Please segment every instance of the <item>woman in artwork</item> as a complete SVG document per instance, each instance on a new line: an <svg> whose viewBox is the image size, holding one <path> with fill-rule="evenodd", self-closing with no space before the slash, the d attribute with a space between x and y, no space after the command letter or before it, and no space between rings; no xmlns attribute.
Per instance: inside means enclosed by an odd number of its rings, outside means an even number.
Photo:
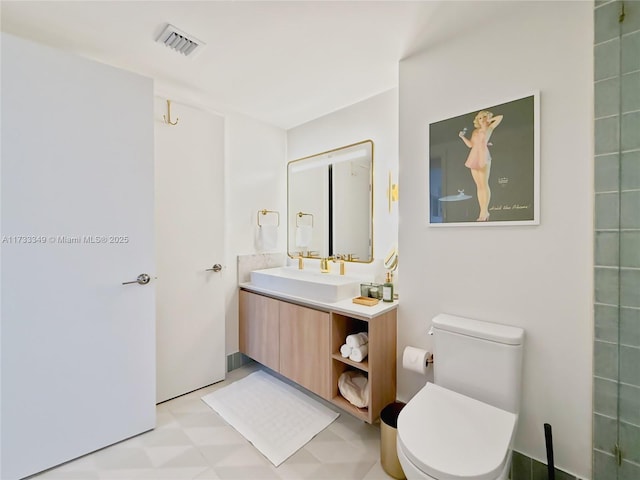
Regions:
<svg viewBox="0 0 640 480"><path fill-rule="evenodd" d="M465 166L469 168L477 188L477 194L480 211L477 221L488 221L489 217L489 211L488 211L491 194L489 183L489 179L491 164L491 155L488 147L492 144L489 141L494 130L502 121L504 115L498 115L494 116L492 112L488 111L480 111L476 116L473 123L475 128L472 133L470 139L465 138L466 128L463 131L459 132L459 136L470 150Z"/></svg>

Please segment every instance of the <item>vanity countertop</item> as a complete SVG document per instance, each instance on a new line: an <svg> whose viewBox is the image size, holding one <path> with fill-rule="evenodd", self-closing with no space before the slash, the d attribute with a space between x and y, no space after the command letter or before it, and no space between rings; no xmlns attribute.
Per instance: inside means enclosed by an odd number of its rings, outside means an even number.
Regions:
<svg viewBox="0 0 640 480"><path fill-rule="evenodd" d="M266 288L257 286L249 282L239 284L239 286L242 289L262 294L301 305L307 306L321 310L329 311L366 318L373 318L397 308L399 303L397 300L393 302L386 302L380 301L377 305L371 306L362 305L353 303L351 298L331 303L287 294L270 290Z"/></svg>

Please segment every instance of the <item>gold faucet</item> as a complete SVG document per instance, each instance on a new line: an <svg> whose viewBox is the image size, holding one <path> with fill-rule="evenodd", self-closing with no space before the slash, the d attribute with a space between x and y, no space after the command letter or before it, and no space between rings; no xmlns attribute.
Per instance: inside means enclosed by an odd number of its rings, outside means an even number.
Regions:
<svg viewBox="0 0 640 480"><path fill-rule="evenodd" d="M340 265L340 275L345 275L345 263L344 258L340 255L335 255L332 259L333 262L335 263L339 263Z"/></svg>
<svg viewBox="0 0 640 480"><path fill-rule="evenodd" d="M301 253L299 253L298 258L298 269L302 270L304 269L304 265L303 254Z"/></svg>
<svg viewBox="0 0 640 480"><path fill-rule="evenodd" d="M330 271L330 269L329 258L325 257L322 257L320 263L320 269L321 273L329 273Z"/></svg>

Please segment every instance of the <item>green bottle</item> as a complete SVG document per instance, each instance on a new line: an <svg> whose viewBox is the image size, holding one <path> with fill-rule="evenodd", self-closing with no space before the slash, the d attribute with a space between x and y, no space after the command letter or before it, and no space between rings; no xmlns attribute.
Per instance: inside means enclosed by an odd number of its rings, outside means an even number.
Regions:
<svg viewBox="0 0 640 480"><path fill-rule="evenodd" d="M393 302L394 298L394 290L392 281L391 272L387 272L386 277L385 283L383 284L382 291L383 293L382 298L384 302Z"/></svg>

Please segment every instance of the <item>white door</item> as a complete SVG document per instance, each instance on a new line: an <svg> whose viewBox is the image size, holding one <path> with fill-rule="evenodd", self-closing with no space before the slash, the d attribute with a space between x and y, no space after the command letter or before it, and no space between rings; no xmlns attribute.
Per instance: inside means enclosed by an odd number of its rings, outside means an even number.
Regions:
<svg viewBox="0 0 640 480"><path fill-rule="evenodd" d="M2 33L1 57L2 121L1 129L2 271L2 479L22 478L155 427L155 283L122 285L144 273L155 277L153 234L153 85L151 80Z"/></svg>
<svg viewBox="0 0 640 480"><path fill-rule="evenodd" d="M171 121L176 125L169 125L163 121L163 116L169 121L167 99L155 98L156 192L157 286L157 401L161 402L224 379L226 368L223 270L215 271L223 265L224 253L224 119L220 116L176 102L171 102Z"/></svg>

